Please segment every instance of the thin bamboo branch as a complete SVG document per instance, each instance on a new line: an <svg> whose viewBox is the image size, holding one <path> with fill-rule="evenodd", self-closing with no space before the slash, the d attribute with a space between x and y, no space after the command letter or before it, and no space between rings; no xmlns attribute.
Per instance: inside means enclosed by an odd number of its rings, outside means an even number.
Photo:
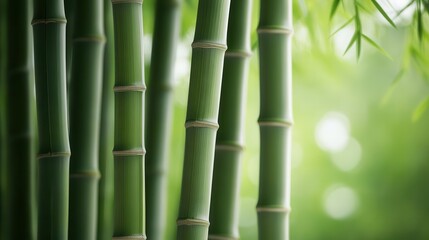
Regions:
<svg viewBox="0 0 429 240"><path fill-rule="evenodd" d="M146 124L146 138L148 153L146 157L146 192L147 220L147 234L150 239L159 240L164 239L166 224L165 219L166 215L167 185L168 157L172 116L174 77L174 68L176 48L177 42L179 37L181 0L160 0L156 1L155 14L155 21L150 75L148 97Z"/></svg>
<svg viewBox="0 0 429 240"><path fill-rule="evenodd" d="M226 46L226 38L230 0L213 1L209 0L200 0L199 4L192 56L190 83L186 121L186 132L185 153L179 214L177 224L177 239L183 239L204 240L208 238L209 215L214 156L215 142L218 125L217 124L224 57Z"/></svg>
<svg viewBox="0 0 429 240"><path fill-rule="evenodd" d="M106 37L106 42L104 54L104 61L102 95L102 102L99 144L99 166L101 177L99 183L98 206L98 222L97 239L100 240L110 239L113 234L113 227L114 191L113 187L114 183L113 174L113 157L112 152L114 141L113 137L114 119L114 95L112 90L114 86L114 73L115 75L114 52L113 19L112 6L110 0L104 0L104 29Z"/></svg>

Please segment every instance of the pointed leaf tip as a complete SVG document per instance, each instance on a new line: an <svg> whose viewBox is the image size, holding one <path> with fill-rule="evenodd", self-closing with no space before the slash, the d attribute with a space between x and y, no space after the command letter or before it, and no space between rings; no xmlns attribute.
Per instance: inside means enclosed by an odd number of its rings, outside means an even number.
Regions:
<svg viewBox="0 0 429 240"><path fill-rule="evenodd" d="M377 9L382 15L389 23L392 26L396 29L397 28L394 22L393 21L388 15L378 2L375 0L371 0L374 5Z"/></svg>

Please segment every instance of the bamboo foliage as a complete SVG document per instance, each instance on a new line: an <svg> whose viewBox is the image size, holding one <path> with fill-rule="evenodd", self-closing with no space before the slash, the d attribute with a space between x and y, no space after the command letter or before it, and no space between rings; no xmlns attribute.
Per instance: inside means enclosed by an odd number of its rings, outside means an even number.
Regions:
<svg viewBox="0 0 429 240"><path fill-rule="evenodd" d="M230 1L226 0L213 1L209 0L199 0L197 19L194 41L192 45L193 49L186 121L186 130L185 153L179 214L177 222L177 239L207 239L208 235L210 199L214 156L215 140L218 127L217 123L220 97L221 81L226 43L228 16Z"/></svg>
<svg viewBox="0 0 429 240"><path fill-rule="evenodd" d="M148 153L146 157L146 192L147 220L147 234L150 239L164 239L165 223L165 214L167 194L168 148L169 146L171 121L172 115L172 93L174 82L174 67L176 47L179 33L180 15L180 0L160 0L156 1L155 14L155 22L152 53L147 109L146 138Z"/></svg>
<svg viewBox="0 0 429 240"><path fill-rule="evenodd" d="M227 38L228 49L225 54L225 58L222 82L222 86L219 115L219 120L220 128L217 135L214 165L213 182L210 215L209 239L239 239L238 224L238 211L239 207L238 202L240 180L240 165L243 148L243 139L244 111L245 105L247 76L250 53L250 30L251 0L242 1L232 0L229 14L229 18Z"/></svg>
<svg viewBox="0 0 429 240"><path fill-rule="evenodd" d="M104 29L106 37L104 56L102 95L101 115L99 141L99 168L101 175L99 183L98 200L98 212L97 239L100 240L110 239L113 233L113 199L114 195L113 184L113 157L112 153L113 145L113 130L114 124L113 120L114 116L114 94L112 90L114 85L114 73L115 75L114 60L113 24L112 5L110 0L104 0Z"/></svg>
<svg viewBox="0 0 429 240"><path fill-rule="evenodd" d="M261 144L260 148L260 165L259 198L257 206L259 239L289 239L290 186L290 153L292 120L291 53L292 13L292 0L263 0L260 6L260 21L258 26L260 78L260 114L259 119Z"/></svg>
<svg viewBox="0 0 429 240"><path fill-rule="evenodd" d="M38 127L39 133L38 182L39 186L38 199L38 239L67 239L68 221L69 160L70 156L70 151L68 133L66 94L65 38L66 23L63 0L35 0L33 20L35 70Z"/></svg>
<svg viewBox="0 0 429 240"><path fill-rule="evenodd" d="M144 164L144 156L145 152L143 134L144 96L145 86L144 77L142 4L142 0L112 0L114 26L115 58L115 84L114 89L115 93L114 144L114 202L114 239L121 239L125 237L136 239L146 239L145 232L145 211Z"/></svg>
<svg viewBox="0 0 429 240"><path fill-rule="evenodd" d="M103 12L103 0L76 0L75 7L80 10L75 12L74 16L76 25L73 29L72 57L69 104L70 122L70 145L72 152L70 163L70 188L69 239L74 240L95 239L97 230L98 181L100 176L98 169L98 153L99 127L101 104L101 84L103 64L103 55L105 40L104 35Z"/></svg>
<svg viewBox="0 0 429 240"><path fill-rule="evenodd" d="M6 137L5 146L7 150L5 155L6 181L12 187L8 187L5 193L5 201L6 205L5 210L5 226L2 230L4 235L4 239L13 239L15 234L19 232L22 239L35 239L36 235L35 222L35 205L34 164L35 157L34 144L34 135L32 109L33 95L31 50L30 43L30 6L31 2L27 0L20 1L8 1L7 9L8 15L7 24L6 75L5 90L4 94L6 114L5 137Z"/></svg>

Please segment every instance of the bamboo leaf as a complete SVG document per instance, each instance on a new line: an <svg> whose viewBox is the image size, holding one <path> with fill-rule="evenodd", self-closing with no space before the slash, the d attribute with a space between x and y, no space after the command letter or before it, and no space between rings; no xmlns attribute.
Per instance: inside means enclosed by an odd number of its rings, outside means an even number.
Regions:
<svg viewBox="0 0 429 240"><path fill-rule="evenodd" d="M354 16L352 17L348 20L336 30L329 36L331 37L343 29L348 25L354 20Z"/></svg>
<svg viewBox="0 0 429 240"><path fill-rule="evenodd" d="M429 96L426 97L426 98L421 101L414 111L412 118L413 123L414 122L417 122L421 117L425 111L426 111L429 106Z"/></svg>
<svg viewBox="0 0 429 240"><path fill-rule="evenodd" d="M358 59L360 58L361 48L361 40L362 36L361 32L357 32L356 46L357 58Z"/></svg>
<svg viewBox="0 0 429 240"><path fill-rule="evenodd" d="M393 92L396 88L398 82L403 78L405 71L405 70L403 67L398 73L390 84L383 97L381 101L381 105L385 105L389 100Z"/></svg>
<svg viewBox="0 0 429 240"><path fill-rule="evenodd" d="M376 0L371 0L374 5L377 9L389 23L392 26L396 29L397 28L395 24L385 11L381 6Z"/></svg>
<svg viewBox="0 0 429 240"><path fill-rule="evenodd" d="M392 57L379 45L373 40L371 38L364 34L362 34L362 36L367 43L368 43L379 51L384 55L390 59L392 60Z"/></svg>
<svg viewBox="0 0 429 240"><path fill-rule="evenodd" d="M357 32L355 32L350 41L344 53L342 54L344 55L346 54L356 41L357 40L357 36L358 36Z"/></svg>
<svg viewBox="0 0 429 240"><path fill-rule="evenodd" d="M336 12L336 11L338 8L340 1L341 0L333 0L333 1L330 14L330 19L332 19Z"/></svg>
<svg viewBox="0 0 429 240"><path fill-rule="evenodd" d="M420 7L417 11L417 30L419 41L421 42L423 38L423 25L422 14L420 10Z"/></svg>
<svg viewBox="0 0 429 240"><path fill-rule="evenodd" d="M398 17L407 9L415 2L415 0L411 0L407 5L398 12L397 13L395 17L396 18Z"/></svg>

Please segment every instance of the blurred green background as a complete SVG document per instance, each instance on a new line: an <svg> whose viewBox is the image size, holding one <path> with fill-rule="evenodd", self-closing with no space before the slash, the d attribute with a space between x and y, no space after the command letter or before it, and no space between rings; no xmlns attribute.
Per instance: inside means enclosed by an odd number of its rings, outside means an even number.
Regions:
<svg viewBox="0 0 429 240"><path fill-rule="evenodd" d="M428 80L425 76L422 62L414 61L409 52L415 33L412 24L412 9L404 12L402 17L395 18L398 28L393 30L368 1L363 1L369 10L361 16L363 23L363 31L374 39L390 55L391 60L370 45L363 43L361 58L357 61L354 49L342 56L353 33L353 24L331 37L331 33L351 16L346 6L329 22L331 1L321 0L295 0L294 5L293 81L294 117L292 164L292 188L291 239L429 239L429 138L429 114L426 110L417 118L412 119L419 111L419 106L429 93ZM175 223L178 211L185 131L184 124L185 120L191 49L197 4L197 0L185 0L182 5L182 19L181 39L177 54L174 125L171 143L168 200L168 239L174 239ZM258 194L259 132L257 121L259 109L259 89L258 54L255 49L251 62L248 86L246 117L245 147L241 175L240 239L257 239L256 214L255 208ZM146 62L150 61L151 34L153 27L153 10L154 0L146 0L144 6ZM252 27L252 43L256 43L256 30L258 19L259 3L254 1ZM406 0L394 0L391 6L380 0L388 13L395 15L394 11L407 4ZM393 83L397 75L408 62L410 66L400 80ZM416 50L423 55L429 55L423 42ZM429 70L429 60L426 64Z"/></svg>

